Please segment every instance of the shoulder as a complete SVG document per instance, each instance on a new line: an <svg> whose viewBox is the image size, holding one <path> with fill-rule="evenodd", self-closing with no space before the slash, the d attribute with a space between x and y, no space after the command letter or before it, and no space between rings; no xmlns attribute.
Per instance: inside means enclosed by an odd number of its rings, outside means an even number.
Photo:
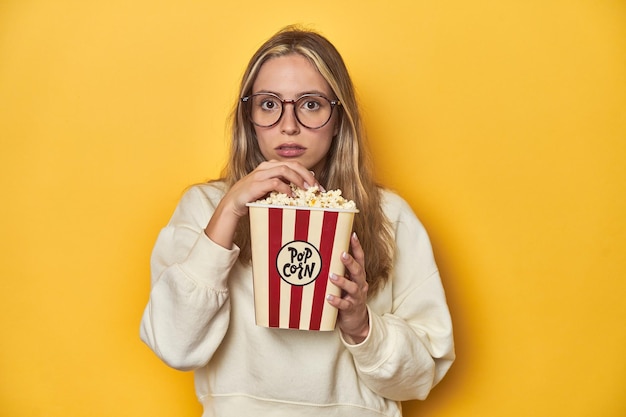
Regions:
<svg viewBox="0 0 626 417"><path fill-rule="evenodd" d="M227 185L222 181L211 181L213 182L202 183L193 185L187 188L181 200L181 203L202 201L210 206L216 206L223 197L226 192Z"/></svg>
<svg viewBox="0 0 626 417"><path fill-rule="evenodd" d="M406 200L394 191L387 189L382 189L381 193L381 202L385 215L389 221L396 235L402 230L409 233L421 236L428 236L424 226L412 208Z"/></svg>
<svg viewBox="0 0 626 417"><path fill-rule="evenodd" d="M211 182L207 183L193 185L187 188L183 194L170 221L171 224L176 223L186 224L190 223L198 225L206 225L206 223L225 194L226 186L223 182Z"/></svg>
<svg viewBox="0 0 626 417"><path fill-rule="evenodd" d="M414 283L421 283L425 279L433 275L437 270L432 251L432 247L428 233L426 229L406 200L393 191L383 189L382 198L382 204L385 214L390 222L396 244L396 267L409 277L414 273L419 273L420 278L412 281ZM394 285L398 285L402 279L397 279Z"/></svg>
<svg viewBox="0 0 626 417"><path fill-rule="evenodd" d="M393 191L388 189L381 189L381 202L383 210L388 219L393 223L401 219L408 217L417 219L411 206L400 195Z"/></svg>

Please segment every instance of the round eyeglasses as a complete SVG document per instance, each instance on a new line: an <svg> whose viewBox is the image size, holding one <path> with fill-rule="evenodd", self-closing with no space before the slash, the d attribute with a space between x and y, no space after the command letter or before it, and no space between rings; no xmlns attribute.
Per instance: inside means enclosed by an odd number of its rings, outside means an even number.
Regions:
<svg viewBox="0 0 626 417"><path fill-rule="evenodd" d="M249 116L255 125L261 127L271 127L277 124L280 120L284 113L285 104L292 104L294 109L294 114L297 121L303 126L312 129L318 129L324 126L330 121L334 107L340 104L339 100L331 100L319 94L305 94L294 100L284 100L272 93L258 93L243 97L240 99L247 107Z"/></svg>

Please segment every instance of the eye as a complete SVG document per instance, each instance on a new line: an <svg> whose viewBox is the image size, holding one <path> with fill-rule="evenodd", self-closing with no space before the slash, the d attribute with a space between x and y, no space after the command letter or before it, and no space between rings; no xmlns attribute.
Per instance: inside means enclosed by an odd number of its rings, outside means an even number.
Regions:
<svg viewBox="0 0 626 417"><path fill-rule="evenodd" d="M306 97L302 99L302 104L301 102L300 108L307 111L316 111L320 110L323 106L323 99L314 97Z"/></svg>
<svg viewBox="0 0 626 417"><path fill-rule="evenodd" d="M261 107L265 110L273 110L277 108L279 106L278 105L275 100L271 99L267 99L261 102Z"/></svg>
<svg viewBox="0 0 626 417"><path fill-rule="evenodd" d="M274 111L279 110L281 105L279 100L272 96L258 96L255 101L255 105L262 110L267 111Z"/></svg>

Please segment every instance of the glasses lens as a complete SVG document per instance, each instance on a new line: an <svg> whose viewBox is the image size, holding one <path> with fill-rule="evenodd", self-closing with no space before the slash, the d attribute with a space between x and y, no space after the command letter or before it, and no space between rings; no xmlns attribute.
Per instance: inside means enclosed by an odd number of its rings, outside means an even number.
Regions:
<svg viewBox="0 0 626 417"><path fill-rule="evenodd" d="M284 104L293 104L295 115L299 123L308 128L315 129L322 127L330 120L332 114L333 106L329 100L321 95L311 94L304 95L294 102L289 100L283 102L279 97L272 94L253 94L247 101L249 108L249 114L254 124L261 127L269 127L275 125L280 119L283 114L283 110Z"/></svg>
<svg viewBox="0 0 626 417"><path fill-rule="evenodd" d="M256 94L251 97L250 106L250 113L252 120L256 125L264 127L270 126L276 123L279 119L282 113L282 104L279 98L275 96L266 94Z"/></svg>
<svg viewBox="0 0 626 417"><path fill-rule="evenodd" d="M302 125L309 128L319 128L326 124L330 119L332 111L332 106L329 100L322 96L316 95L305 95L298 99L295 104L295 110L297 118Z"/></svg>

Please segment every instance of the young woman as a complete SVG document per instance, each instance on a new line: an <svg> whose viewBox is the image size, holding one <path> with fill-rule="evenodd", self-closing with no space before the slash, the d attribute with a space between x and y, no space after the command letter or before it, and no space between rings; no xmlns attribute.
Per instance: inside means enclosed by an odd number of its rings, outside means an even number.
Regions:
<svg viewBox="0 0 626 417"><path fill-rule="evenodd" d="M192 187L182 198L168 225L161 231L152 254L152 290L141 324L141 338L167 364L179 370L194 370L197 395L204 407L205 416L401 416L400 401L425 398L434 385L440 381L454 360L452 328L445 296L426 231L404 200L375 183L364 143L362 127L352 83L340 54L328 40L315 32L290 26L271 37L253 56L242 79L239 99L232 116L232 142L230 158L222 180ZM344 254L345 276L328 276L342 291L342 297L328 296L326 301L339 310L335 332L273 329L255 326L248 213L246 203L258 200L273 191L291 194L290 183L304 189L314 185L329 189L341 189L345 197L354 201L361 212L356 217L349 252Z"/></svg>

